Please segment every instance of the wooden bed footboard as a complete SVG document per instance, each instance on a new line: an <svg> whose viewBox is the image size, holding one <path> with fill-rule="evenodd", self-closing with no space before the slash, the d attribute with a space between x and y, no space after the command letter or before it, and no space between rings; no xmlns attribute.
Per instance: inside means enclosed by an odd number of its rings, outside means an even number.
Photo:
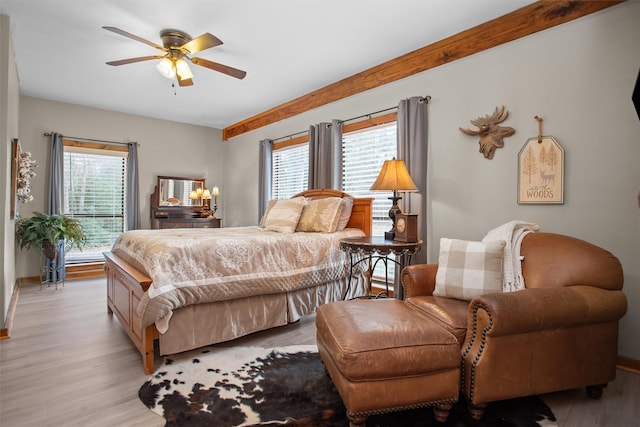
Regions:
<svg viewBox="0 0 640 427"><path fill-rule="evenodd" d="M152 283L152 279L138 271L135 267L110 252L105 252L105 271L107 279L107 310L109 314L115 314L133 343L138 349L142 356L145 374L152 374L155 368L154 349L154 340L158 338L159 334L154 324L141 329L141 321L136 312L137 307L144 293Z"/></svg>

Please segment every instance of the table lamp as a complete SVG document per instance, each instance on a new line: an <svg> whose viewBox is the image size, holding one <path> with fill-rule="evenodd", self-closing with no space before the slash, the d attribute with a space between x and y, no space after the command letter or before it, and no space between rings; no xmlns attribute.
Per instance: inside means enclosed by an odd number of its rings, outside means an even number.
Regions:
<svg viewBox="0 0 640 427"><path fill-rule="evenodd" d="M393 240L395 237L395 215L401 211L396 202L403 197L398 196L398 192L416 191L418 190L409 173L403 160L394 159L385 161L377 178L369 190L376 191L393 191L393 196L388 198L392 201L392 206L388 213L392 221L392 227L390 231L385 232L385 240Z"/></svg>

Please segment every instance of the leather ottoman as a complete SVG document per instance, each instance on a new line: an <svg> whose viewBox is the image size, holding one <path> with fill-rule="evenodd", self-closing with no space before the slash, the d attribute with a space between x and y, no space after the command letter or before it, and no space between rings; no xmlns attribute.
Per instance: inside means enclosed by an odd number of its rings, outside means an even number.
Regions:
<svg viewBox="0 0 640 427"><path fill-rule="evenodd" d="M460 346L455 337L433 320L399 300L394 299L341 301L323 305L319 308L316 318L318 351L345 405L351 426L363 426L368 416L382 413L434 405L434 414L440 422L446 421L450 409L459 396L460 370L461 359Z"/></svg>

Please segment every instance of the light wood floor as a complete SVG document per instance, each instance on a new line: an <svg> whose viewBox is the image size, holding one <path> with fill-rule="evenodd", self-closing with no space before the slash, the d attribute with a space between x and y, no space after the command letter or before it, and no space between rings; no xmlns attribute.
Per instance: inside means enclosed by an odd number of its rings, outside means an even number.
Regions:
<svg viewBox="0 0 640 427"><path fill-rule="evenodd" d="M137 398L138 389L148 377L142 372L141 358L115 319L106 314L106 287L104 278L80 281L67 282L65 287L57 289L35 286L26 286L21 288L10 340L0 341L0 426L164 426L163 419L148 410ZM640 376L619 369L616 381L609 384L601 400L594 401L586 397L584 389L560 392L542 396L556 414L560 427L616 427L635 426L640 418ZM315 344L315 331L314 318L310 316L295 324L259 333L223 345L252 345L266 347L300 344Z"/></svg>

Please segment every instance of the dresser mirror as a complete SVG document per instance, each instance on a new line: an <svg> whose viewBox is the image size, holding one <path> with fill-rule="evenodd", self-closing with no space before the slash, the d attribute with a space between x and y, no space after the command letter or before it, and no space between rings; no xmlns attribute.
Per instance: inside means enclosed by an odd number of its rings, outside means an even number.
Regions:
<svg viewBox="0 0 640 427"><path fill-rule="evenodd" d="M201 195L205 188L205 178L197 179L180 177L158 176L157 190L158 192L158 207L163 209L166 208L202 207L204 204ZM196 194L200 197L195 197L191 194Z"/></svg>
<svg viewBox="0 0 640 427"><path fill-rule="evenodd" d="M210 195L205 186L205 179L163 176L158 176L157 185L150 198L151 206L151 229L180 228L220 228L221 220L213 216L210 207Z"/></svg>

